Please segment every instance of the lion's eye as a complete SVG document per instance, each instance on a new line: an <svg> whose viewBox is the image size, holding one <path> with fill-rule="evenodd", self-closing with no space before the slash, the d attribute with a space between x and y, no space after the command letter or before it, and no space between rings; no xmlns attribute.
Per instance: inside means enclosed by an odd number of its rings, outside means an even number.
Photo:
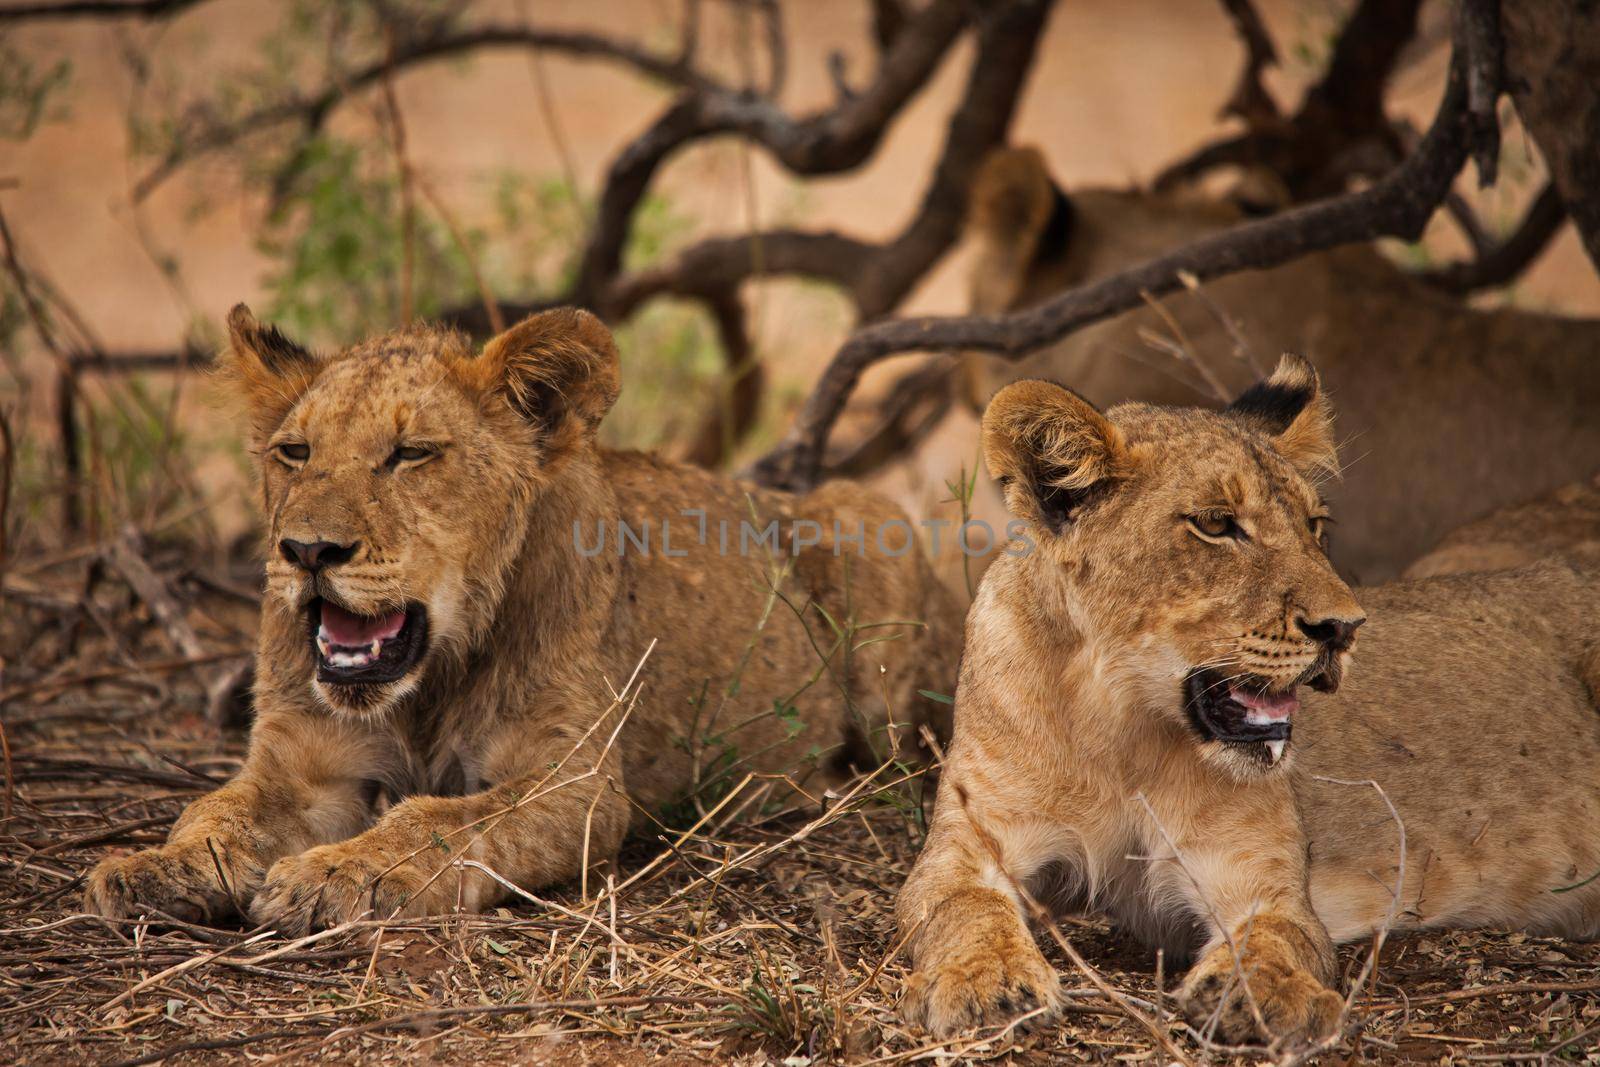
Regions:
<svg viewBox="0 0 1600 1067"><path fill-rule="evenodd" d="M388 465L392 467L404 462L419 462L433 457L438 454L437 450L426 446L402 445L396 447L388 458Z"/></svg>
<svg viewBox="0 0 1600 1067"><path fill-rule="evenodd" d="M303 463L309 458L310 448L308 444L301 442L284 442L274 447L273 452L279 460L290 466L297 466Z"/></svg>
<svg viewBox="0 0 1600 1067"><path fill-rule="evenodd" d="M1219 512L1209 512L1189 516L1188 522L1192 529L1204 538L1214 540L1229 538L1239 540L1245 539L1244 531L1240 528L1233 515Z"/></svg>

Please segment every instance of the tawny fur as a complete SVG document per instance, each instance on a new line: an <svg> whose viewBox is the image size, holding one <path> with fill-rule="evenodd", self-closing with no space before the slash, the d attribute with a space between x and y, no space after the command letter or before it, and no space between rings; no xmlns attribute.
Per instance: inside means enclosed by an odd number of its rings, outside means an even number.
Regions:
<svg viewBox="0 0 1600 1067"><path fill-rule="evenodd" d="M1571 483L1535 499L1500 508L1453 531L1406 569L1405 577L1418 578L1521 567L1558 553L1600 560L1600 476L1588 481Z"/></svg>
<svg viewBox="0 0 1600 1067"><path fill-rule="evenodd" d="M1387 581L1454 529L1490 510L1592 475L1600 444L1600 320L1558 316L1513 307L1477 308L1427 287L1368 246L1352 246L1205 283L1205 294L1230 317L1259 360L1270 362L1280 351L1303 351L1313 358L1340 413L1338 434L1348 471L1327 493L1342 522L1332 555L1343 575L1364 582ZM1026 307L1245 221L1238 204L1187 192L1068 190L1058 210L1046 210L1054 189L1042 156L1031 148L997 151L975 178L970 214L972 311L989 314ZM1007 382L1034 377L1062 381L1101 407L1131 400L1173 405L1212 404L1215 397L1193 370L1141 340L1141 330L1176 340L1173 328L1155 310L1144 307L1085 329L1020 361L974 353L964 362L965 393L976 410ZM1203 299L1179 291L1160 298L1189 348L1236 394L1262 373L1237 356L1235 336ZM980 496L979 517L994 520L999 502Z"/></svg>
<svg viewBox="0 0 1600 1067"><path fill-rule="evenodd" d="M236 308L230 369L249 405L269 533L251 749L238 777L185 810L165 846L103 861L88 877L86 905L104 915L162 913L211 922L241 911L292 934L341 922L369 910L378 916L486 909L507 895L502 885L474 869L445 869L456 859L474 859L525 889L573 879L611 859L630 827L646 825L699 778L787 775L812 797L889 744L890 716L904 733L939 710L916 690L951 691L959 645L959 616L903 527L891 527L879 552L876 528L905 518L877 495L840 483L795 498L642 455L598 448L594 430L618 393L617 354L607 330L591 315L564 310L531 317L474 354L460 335L423 326L401 330L324 359L301 351ZM399 682L357 690L315 681L306 607L313 586L373 616L413 601L427 605L431 640L426 660ZM279 554L281 539L360 544L354 559L310 577ZM651 529L649 551L618 552L618 520ZM654 640L631 712L615 700ZM422 463L393 463L396 445L424 442L438 453ZM758 532L777 519L784 539L741 545L741 520ZM835 520L847 538L864 522L866 545L833 540ZM283 443L310 448L304 463L283 460ZM812 519L797 541L787 537L789 519ZM845 648L822 612L853 635ZM778 700L793 700L794 716L771 714ZM724 520L732 531L726 554L718 536Z"/></svg>
<svg viewBox="0 0 1600 1067"><path fill-rule="evenodd" d="M1058 980L1029 936L1019 890L1061 909L1102 909L1150 942L1196 960L1178 995L1190 1018L1230 1041L1324 1034L1338 1016L1332 944L1366 936L1386 920L1397 885L1396 927L1497 925L1583 939L1600 935L1600 882L1557 894L1600 868L1600 737L1593 621L1600 606L1600 572L1565 559L1500 573L1350 590L1335 574L1318 539L1317 455L1282 451L1320 436L1307 424L1278 431L1237 414L1125 404L1103 415L1060 387L1028 380L1002 390L985 415L985 452L1037 548L1026 556L1002 555L986 574L969 617L952 740L930 835L896 907L915 967L903 1000L907 1017L939 1034L1059 1003ZM1316 662L1317 647L1295 620L1359 617L1370 614L1356 650L1339 655L1336 693L1305 692L1282 760L1262 759L1262 745L1209 740L1186 715L1182 680L1203 663L1291 684ZM1033 487L1071 481L1053 466L1063 458L1107 472L1054 527ZM1248 538L1202 538L1187 518L1222 508ZM1406 870L1398 872L1399 830L1373 788L1320 780L1377 781L1397 807L1406 833ZM1306 364L1288 359L1268 385L1302 380ZM1241 960L1261 1022L1234 977ZM1327 418L1314 398L1293 422Z"/></svg>

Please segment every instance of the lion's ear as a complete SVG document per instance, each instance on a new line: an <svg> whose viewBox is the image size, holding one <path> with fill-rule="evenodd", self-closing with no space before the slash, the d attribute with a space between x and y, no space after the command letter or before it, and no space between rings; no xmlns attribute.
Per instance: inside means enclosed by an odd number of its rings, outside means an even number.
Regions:
<svg viewBox="0 0 1600 1067"><path fill-rule="evenodd" d="M1340 470L1333 433L1333 418L1331 406L1321 388L1317 372L1308 360L1299 355L1284 354L1272 375L1240 395L1226 410L1272 437L1275 448L1306 476L1337 476Z"/></svg>
<svg viewBox="0 0 1600 1067"><path fill-rule="evenodd" d="M222 373L235 382L249 408L253 434L258 445L271 436L320 371L321 363L311 352L287 338L276 326L260 324L245 303L234 305L227 320L231 345L221 364Z"/></svg>
<svg viewBox="0 0 1600 1067"><path fill-rule="evenodd" d="M1008 508L1020 518L1040 524L1046 531L1059 532L1075 517L1075 512L1093 496L1127 473L1130 461L1122 432L1088 401L1061 386L1046 381L1026 380L1010 384L994 396L983 417L982 436L985 459L991 473L1004 486Z"/></svg>
<svg viewBox="0 0 1600 1067"><path fill-rule="evenodd" d="M485 344L477 369L488 379L481 384L501 391L512 409L539 429L545 448L556 453L593 435L600 422L616 400L620 390L619 356L610 331L592 313L574 308L560 308L531 315Z"/></svg>
<svg viewBox="0 0 1600 1067"><path fill-rule="evenodd" d="M1074 220L1073 204L1052 180L1041 152L1031 147L1008 147L995 150L985 158L973 180L966 219L967 231L977 247L978 264L973 273L972 307L978 312L1002 312L1010 309L1018 298L1036 261L1059 255L1071 239Z"/></svg>

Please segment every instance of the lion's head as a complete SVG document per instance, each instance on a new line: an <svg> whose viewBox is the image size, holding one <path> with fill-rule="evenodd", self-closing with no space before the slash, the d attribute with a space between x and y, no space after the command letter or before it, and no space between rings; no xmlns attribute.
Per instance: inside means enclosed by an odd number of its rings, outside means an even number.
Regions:
<svg viewBox="0 0 1600 1067"><path fill-rule="evenodd" d="M1045 581L1059 587L1060 595L1036 591L1105 663L1107 679L1140 705L1184 724L1211 759L1235 774L1254 774L1281 765L1301 684L1329 691L1337 686L1364 615L1327 559L1325 527L1329 519L1316 485L1337 469L1330 414L1313 367L1300 357L1285 356L1274 373L1221 412L1123 404L1104 414L1066 388L1042 381L1018 381L997 393L983 418L986 463L1003 484L1009 509L1028 522Z"/></svg>
<svg viewBox="0 0 1600 1067"><path fill-rule="evenodd" d="M578 451L593 448L594 431L619 392L617 353L606 328L586 312L565 309L532 316L474 352L461 334L425 326L410 327L321 358L257 322L242 304L230 314L231 352L226 366L247 400L268 528L266 610L292 614L304 631L304 671L318 698L338 712L377 714L413 689L433 661L474 648L490 629L540 494Z"/></svg>

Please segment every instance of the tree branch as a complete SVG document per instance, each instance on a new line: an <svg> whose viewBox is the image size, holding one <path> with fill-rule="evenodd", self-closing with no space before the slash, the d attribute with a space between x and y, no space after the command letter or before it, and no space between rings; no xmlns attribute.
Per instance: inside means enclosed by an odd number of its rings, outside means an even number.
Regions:
<svg viewBox="0 0 1600 1067"><path fill-rule="evenodd" d="M1279 119L1277 107L1261 81L1263 70L1279 63L1278 53L1261 17L1251 0L1222 0L1225 9L1246 49L1246 61L1233 92L1222 110L1222 116L1234 115L1242 119L1253 129Z"/></svg>
<svg viewBox="0 0 1600 1067"><path fill-rule="evenodd" d="M796 274L833 282L852 298L862 319L871 320L891 311L960 234L971 177L982 159L994 148L1004 143L1050 4L1025 1L992 6L980 24L978 48L963 96L950 120L947 135L931 181L913 218L899 235L880 246L833 232L782 231L705 240L683 251L669 263L617 280L599 304L612 315L624 317L645 300L661 294L693 295L707 287L719 289L756 276ZM897 36L899 43L918 30L911 28Z"/></svg>
<svg viewBox="0 0 1600 1067"><path fill-rule="evenodd" d="M844 344L818 382L785 442L758 463L754 475L766 484L802 489L816 480L829 434L865 369L891 355L912 350L946 352L977 349L1015 360L1088 324L1138 305L1149 294L1158 295L1178 288L1186 271L1202 281L1245 270L1270 268L1315 251L1386 236L1416 239L1445 195L1484 130L1472 123L1467 107L1467 72L1486 66L1486 56L1469 54L1462 26L1470 14L1459 20L1447 88L1435 119L1415 152L1383 179L1367 189L1297 208L1267 219L1242 224L1105 279L1070 290L1032 309L999 316L923 317L884 322L861 329ZM1467 0L1462 9L1469 11L1484 0Z"/></svg>
<svg viewBox="0 0 1600 1067"><path fill-rule="evenodd" d="M34 21L100 18L134 18L153 20L169 18L208 0L73 0L63 3L31 3L0 9L0 24Z"/></svg>
<svg viewBox="0 0 1600 1067"><path fill-rule="evenodd" d="M227 148L250 136L281 125L296 123L315 131L344 98L381 81L389 73L397 73L428 62L481 49L506 48L532 48L618 62L656 78L700 92L734 95L717 81L684 63L682 57L665 57L604 36L585 32L545 30L519 26L487 25L404 43L392 56L374 60L319 89L257 108L235 120L204 126L176 144L133 185L133 200L141 201L186 164L202 156Z"/></svg>
<svg viewBox="0 0 1600 1067"><path fill-rule="evenodd" d="M1600 6L1583 0L1519 0L1503 3L1504 57L1505 77L1520 119L1536 143L1590 260L1600 268L1600 95L1594 74L1600 67Z"/></svg>
<svg viewBox="0 0 1600 1067"><path fill-rule="evenodd" d="M1160 190L1223 165L1263 165L1279 176L1297 202L1342 192L1352 174L1351 161L1360 158L1362 148L1376 146L1382 159L1399 159L1402 149L1382 107L1387 86L1405 45L1414 37L1421 0L1362 0L1341 29L1324 75L1309 89L1293 117L1275 121L1263 114L1246 133L1211 144L1160 172L1153 185ZM1236 21L1235 0L1223 0ZM1247 66L1244 76L1259 75L1259 67ZM1240 26L1250 48L1249 31Z"/></svg>
<svg viewBox="0 0 1600 1067"><path fill-rule="evenodd" d="M1530 206L1519 226L1508 238L1498 244L1483 250L1476 258L1417 275L1422 280L1447 292L1461 294L1503 285L1513 280L1541 255L1567 218L1565 207L1553 184L1547 184Z"/></svg>
<svg viewBox="0 0 1600 1067"><path fill-rule="evenodd" d="M605 312L606 288L618 272L634 212L660 167L675 153L694 142L720 134L738 133L767 149L780 163L797 175L836 173L861 165L875 150L892 120L923 85L956 39L965 21L965 5L957 0L934 0L897 39L872 86L831 109L802 119L792 119L768 99L701 88L678 99L610 165L593 228L581 258L572 301Z"/></svg>

